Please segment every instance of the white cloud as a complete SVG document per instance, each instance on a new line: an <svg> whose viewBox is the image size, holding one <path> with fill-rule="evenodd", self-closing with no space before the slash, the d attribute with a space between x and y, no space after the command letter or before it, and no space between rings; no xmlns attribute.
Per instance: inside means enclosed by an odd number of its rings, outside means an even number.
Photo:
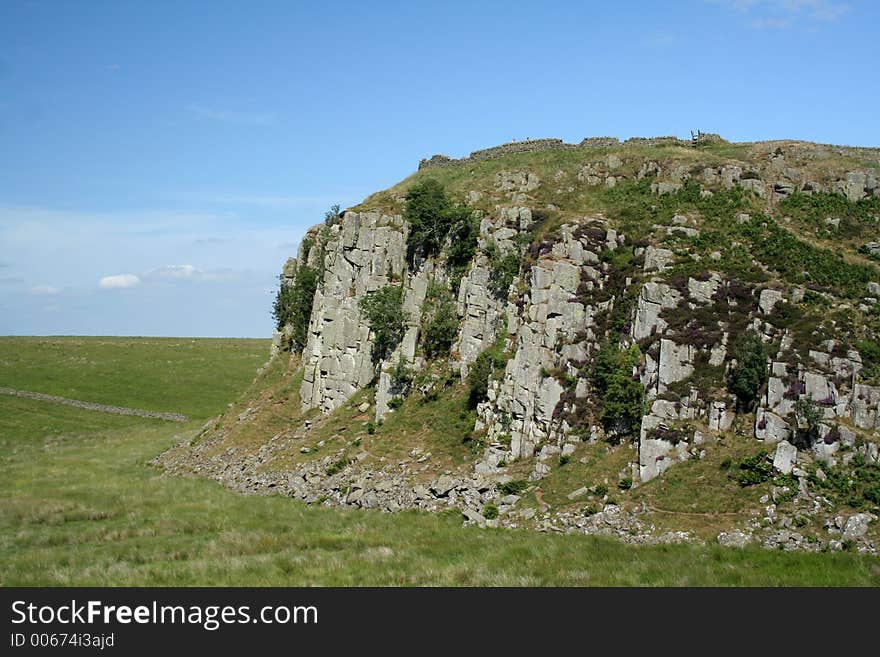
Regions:
<svg viewBox="0 0 880 657"><path fill-rule="evenodd" d="M228 244L234 241L230 238L204 238L202 239L197 239L192 241L193 246L216 246Z"/></svg>
<svg viewBox="0 0 880 657"><path fill-rule="evenodd" d="M286 211L283 219L267 218L255 211L243 217L189 210L193 204L177 205L163 198L166 209L97 211L4 205L0 200L0 334L248 335L271 334L271 298L263 291L274 284L288 254L276 249L279 243L296 241L310 224L320 220L323 208ZM55 285L60 293L50 296L28 293L33 285ZM232 313L219 302L221 293L235 299L240 311ZM195 286L217 286L217 294L193 295ZM42 313L49 303L57 303L58 313ZM148 273L158 269L166 276Z"/></svg>
<svg viewBox="0 0 880 657"><path fill-rule="evenodd" d="M153 275L161 278L172 279L185 279L195 277L203 273L192 265L188 264L182 265L168 265L150 271L147 275Z"/></svg>
<svg viewBox="0 0 880 657"><path fill-rule="evenodd" d="M140 283L140 278L133 274L119 274L102 277L99 282L99 287L103 289L128 288L136 286Z"/></svg>
<svg viewBox="0 0 880 657"><path fill-rule="evenodd" d="M188 264L182 265L168 265L147 271L142 278L147 281L183 282L181 281L206 282L242 280L253 273L249 270L242 270L223 267L205 270L200 269Z"/></svg>
<svg viewBox="0 0 880 657"><path fill-rule="evenodd" d="M54 287L46 285L37 285L39 286L34 286L29 289L29 293L36 295L53 295L58 294L59 290Z"/></svg>

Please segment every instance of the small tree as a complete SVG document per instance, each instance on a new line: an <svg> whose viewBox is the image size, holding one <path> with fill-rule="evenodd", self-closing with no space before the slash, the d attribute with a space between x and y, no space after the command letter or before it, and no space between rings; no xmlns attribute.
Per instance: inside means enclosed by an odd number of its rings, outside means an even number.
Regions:
<svg viewBox="0 0 880 657"><path fill-rule="evenodd" d="M613 377L619 366L620 352L618 345L605 340L600 346L599 350L593 360L592 367L590 373L590 380L597 390L603 393L606 391Z"/></svg>
<svg viewBox="0 0 880 657"><path fill-rule="evenodd" d="M318 277L316 269L306 266L302 266L297 270L293 284L287 284L282 280L273 305L272 313L278 330L283 330L289 325L291 333L288 347L295 351L299 351L305 346L315 293L317 288Z"/></svg>
<svg viewBox="0 0 880 657"><path fill-rule="evenodd" d="M490 290L496 298L506 298L511 284L520 271L520 255L515 249L504 254L494 241L489 241L486 247L486 253L492 273L489 283Z"/></svg>
<svg viewBox="0 0 880 657"><path fill-rule="evenodd" d="M634 378L633 371L640 359L641 354L636 344L625 350L621 350L615 343L605 342L596 356L591 374L591 380L601 394L601 406L600 419L606 430L622 436L631 433L639 427L644 410L644 388L638 378Z"/></svg>
<svg viewBox="0 0 880 657"><path fill-rule="evenodd" d="M410 232L408 238L408 256L411 262L417 254L426 257L439 251L450 228L449 213L450 202L441 183L430 178L412 185L407 194L404 217L410 224Z"/></svg>
<svg viewBox="0 0 880 657"><path fill-rule="evenodd" d="M746 331L738 338L733 348L733 357L736 361L736 365L731 369L728 379L728 390L737 397L738 405L742 410L749 411L753 409L757 400L759 392L765 381L767 368L765 349L763 342L758 334L753 331Z"/></svg>
<svg viewBox="0 0 880 657"><path fill-rule="evenodd" d="M448 354L459 328L459 323L453 296L443 285L432 281L428 287L422 317L422 344L426 357L430 359Z"/></svg>
<svg viewBox="0 0 880 657"><path fill-rule="evenodd" d="M360 300L359 305L367 320L374 337L372 356L375 363L388 357L400 342L405 334L406 328L405 314L403 308L403 290L401 286L395 285L387 285L379 290L369 293Z"/></svg>
<svg viewBox="0 0 880 657"><path fill-rule="evenodd" d="M808 397L802 397L795 402L794 410L798 424L797 441L799 447L806 448L811 447L815 442L818 437L820 423L823 417L823 412L815 402Z"/></svg>
<svg viewBox="0 0 880 657"><path fill-rule="evenodd" d="M412 383L414 378L414 373L409 367L407 362L401 355L395 367L391 369L390 373L391 385L392 389L401 393L407 390Z"/></svg>
<svg viewBox="0 0 880 657"><path fill-rule="evenodd" d="M340 221L343 213L339 204L335 204L330 207L330 209L324 213L324 222L326 226L330 226L334 225Z"/></svg>
<svg viewBox="0 0 880 657"><path fill-rule="evenodd" d="M456 204L451 211L455 216L449 235L450 243L447 264L454 278L459 279L473 258L477 248L479 232L479 223L469 208L463 204Z"/></svg>
<svg viewBox="0 0 880 657"><path fill-rule="evenodd" d="M417 256L426 257L438 254L448 238L452 237L449 264L452 269L463 270L472 257L476 247L478 228L473 219L473 214L466 204L451 199L440 182L429 178L414 184L407 193L404 216L411 226L407 242L407 257L412 264Z"/></svg>
<svg viewBox="0 0 880 657"><path fill-rule="evenodd" d="M497 371L505 367L506 362L499 346L493 346L479 354L474 362L469 368L467 380L469 391L469 404L473 408L487 399L489 378Z"/></svg>

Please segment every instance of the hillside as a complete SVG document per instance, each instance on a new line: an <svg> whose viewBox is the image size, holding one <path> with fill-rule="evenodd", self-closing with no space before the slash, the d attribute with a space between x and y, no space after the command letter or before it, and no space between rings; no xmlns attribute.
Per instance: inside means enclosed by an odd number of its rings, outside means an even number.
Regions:
<svg viewBox="0 0 880 657"><path fill-rule="evenodd" d="M170 471L210 476L241 492L286 494L315 504L460 512L468 524L608 535L639 543L701 541L791 549L877 551L880 504L880 315L877 304L880 293L880 151L788 141L733 144L711 134L695 139L588 139L576 146L549 139L507 144L457 160L434 155L409 178L310 229L283 273L272 356L246 399L157 460Z"/></svg>

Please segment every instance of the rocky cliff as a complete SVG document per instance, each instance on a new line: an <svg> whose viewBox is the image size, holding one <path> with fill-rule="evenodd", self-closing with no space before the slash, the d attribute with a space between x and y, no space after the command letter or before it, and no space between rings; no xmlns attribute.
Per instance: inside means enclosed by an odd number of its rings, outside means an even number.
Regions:
<svg viewBox="0 0 880 657"><path fill-rule="evenodd" d="M284 361L297 388L282 401L260 398L233 422L237 426L274 404L294 406L292 426L277 425L243 456L231 438L238 430L211 425L194 445L182 445L163 459L167 467L207 472L243 490L280 489L309 501L386 508L460 508L470 522L616 534L640 540L683 540L694 536L677 528L661 533L651 516L664 484L647 485L692 462L719 460L706 485L743 492L743 510L718 540L735 544L757 539L769 546L876 550L876 513L880 504L880 327L877 235L880 230L880 151L790 142L730 144L713 136L695 141L589 139L576 146L549 139L477 152L465 160L426 159L415 176L308 232L297 254L285 267L281 286L292 286L304 266L318 273L305 342L290 345L291 327L280 327L273 343L273 362ZM475 249L464 269L450 266L450 244L426 257L408 257L407 189L432 176L466 203L480 224ZM360 301L387 286L400 286L402 334L391 352L377 359L374 333ZM429 288L453 296L458 329L447 353L426 355L425 327ZM415 427L404 420L428 414L430 405L461 398L470 385L471 399L442 408L458 415L465 451L452 450L439 462L432 454L449 446L441 420ZM474 398L475 377L482 377L483 393ZM244 464L230 480L229 463Z"/></svg>

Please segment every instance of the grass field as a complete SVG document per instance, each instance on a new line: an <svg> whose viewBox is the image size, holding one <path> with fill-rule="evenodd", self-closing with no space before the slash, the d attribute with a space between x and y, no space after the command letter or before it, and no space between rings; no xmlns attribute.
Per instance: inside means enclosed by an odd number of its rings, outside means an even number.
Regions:
<svg viewBox="0 0 880 657"><path fill-rule="evenodd" d="M241 391L268 356L269 341L254 339L197 339L104 337L5 337L0 340L0 386L62 396L80 400L158 411L177 412L195 419L205 419L217 413Z"/></svg>
<svg viewBox="0 0 880 657"><path fill-rule="evenodd" d="M169 477L146 462L198 428L201 421L180 424L97 413L30 400L0 397L0 585L31 585L693 585L880 585L880 560L851 553L805 554L691 545L635 547L596 538L462 527L458 513L436 516L414 512L395 514L313 507L281 497L242 497L206 480ZM92 401L187 413L198 420L219 412L245 390L268 352L268 341L74 338L0 338L0 386L24 388Z"/></svg>

